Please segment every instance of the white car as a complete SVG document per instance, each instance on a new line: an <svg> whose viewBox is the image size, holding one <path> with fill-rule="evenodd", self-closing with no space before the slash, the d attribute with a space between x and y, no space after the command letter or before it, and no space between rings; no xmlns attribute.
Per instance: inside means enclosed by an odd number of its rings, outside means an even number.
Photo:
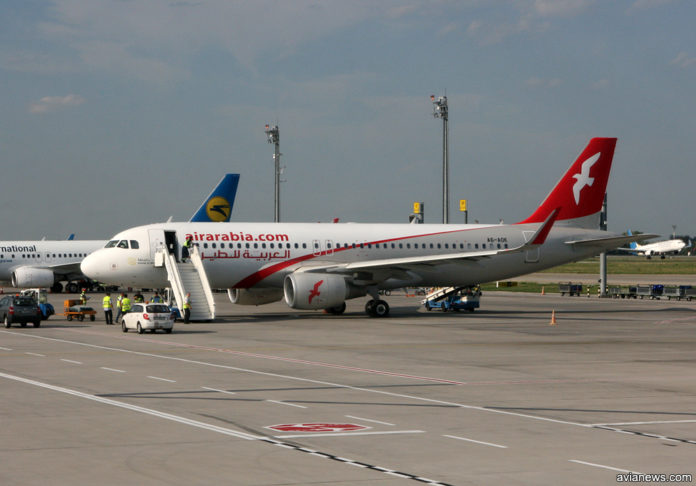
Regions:
<svg viewBox="0 0 696 486"><path fill-rule="evenodd" d="M131 329L136 329L140 335L146 330L150 330L154 333L158 329L162 329L167 333L171 333L173 328L175 317L173 313L166 304L134 304L131 309L122 319L121 326L124 333Z"/></svg>

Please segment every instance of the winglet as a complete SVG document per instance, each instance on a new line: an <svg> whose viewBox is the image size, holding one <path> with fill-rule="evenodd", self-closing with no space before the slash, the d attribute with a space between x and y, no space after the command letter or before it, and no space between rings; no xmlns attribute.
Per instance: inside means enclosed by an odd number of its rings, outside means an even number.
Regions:
<svg viewBox="0 0 696 486"><path fill-rule="evenodd" d="M528 245L533 245L535 246L542 245L545 241L552 227L558 216L561 211L561 207L554 209L544 222L534 234L528 243Z"/></svg>

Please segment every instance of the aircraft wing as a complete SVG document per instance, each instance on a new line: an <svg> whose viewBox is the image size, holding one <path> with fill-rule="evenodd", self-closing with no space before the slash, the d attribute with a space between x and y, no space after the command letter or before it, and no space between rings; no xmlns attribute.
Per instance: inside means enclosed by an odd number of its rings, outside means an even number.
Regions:
<svg viewBox="0 0 696 486"><path fill-rule="evenodd" d="M346 264L322 265L302 268L301 271L312 272L343 273L354 273L364 271L383 271L397 273L412 271L417 271L419 267L456 263L468 263L477 261L501 254L523 252L538 247L544 243L561 209L557 207L547 218L525 244L515 248L501 249L472 252L451 253L442 255L428 255L399 258L384 259L350 263Z"/></svg>
<svg viewBox="0 0 696 486"><path fill-rule="evenodd" d="M660 235L648 234L642 234L638 235L634 235L603 238L594 238L590 239L566 241L565 244L575 246L593 246L610 249L616 246L635 241L640 241L652 238ZM637 250L630 250L635 252Z"/></svg>

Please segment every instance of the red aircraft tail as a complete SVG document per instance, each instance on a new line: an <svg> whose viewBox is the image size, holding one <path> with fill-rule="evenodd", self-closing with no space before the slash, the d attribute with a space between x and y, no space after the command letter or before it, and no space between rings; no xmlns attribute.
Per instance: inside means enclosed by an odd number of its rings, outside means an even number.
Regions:
<svg viewBox="0 0 696 486"><path fill-rule="evenodd" d="M599 215L603 203L617 139L613 138L593 138L569 169L532 215L518 224L533 223L543 223L555 209L561 208L555 220L560 224L591 228L597 228L599 221Z"/></svg>

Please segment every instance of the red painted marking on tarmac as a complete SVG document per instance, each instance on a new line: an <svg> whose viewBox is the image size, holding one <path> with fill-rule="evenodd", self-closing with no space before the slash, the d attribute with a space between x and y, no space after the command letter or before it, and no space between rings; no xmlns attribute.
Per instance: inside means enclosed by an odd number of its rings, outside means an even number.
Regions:
<svg viewBox="0 0 696 486"><path fill-rule="evenodd" d="M356 424L336 423L301 423L297 424L283 424L268 426L266 428L284 432L344 432L368 429L369 427Z"/></svg>

